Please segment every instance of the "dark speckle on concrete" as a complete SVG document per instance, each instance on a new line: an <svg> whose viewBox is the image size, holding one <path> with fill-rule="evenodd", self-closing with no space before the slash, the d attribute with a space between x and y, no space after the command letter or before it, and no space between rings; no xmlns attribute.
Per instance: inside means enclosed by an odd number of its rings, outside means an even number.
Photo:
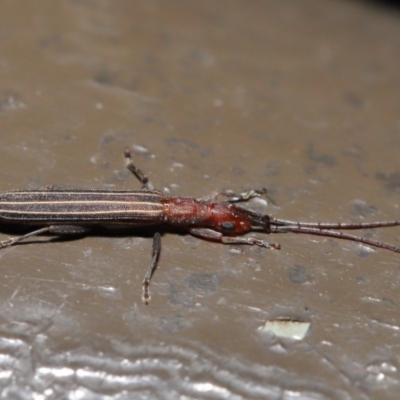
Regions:
<svg viewBox="0 0 400 400"><path fill-rule="evenodd" d="M289 269L288 275L290 280L294 283L302 284L311 282L313 279L312 275L308 274L306 268L300 265L295 265Z"/></svg>
<svg viewBox="0 0 400 400"><path fill-rule="evenodd" d="M391 192L400 193L400 173L399 171L395 171L390 173L385 173L379 172L376 174L376 178L384 183L386 189Z"/></svg>

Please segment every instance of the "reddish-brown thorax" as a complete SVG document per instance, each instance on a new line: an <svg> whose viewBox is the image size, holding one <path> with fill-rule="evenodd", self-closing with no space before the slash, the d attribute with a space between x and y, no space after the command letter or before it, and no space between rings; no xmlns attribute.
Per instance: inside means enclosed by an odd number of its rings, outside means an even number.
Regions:
<svg viewBox="0 0 400 400"><path fill-rule="evenodd" d="M165 222L174 226L190 227L188 226L208 228L227 234L234 235L248 233L251 229L251 224L247 215L247 211L239 208L232 204L226 203L216 203L208 201L197 200L193 198L171 197L167 197L163 199L165 215Z"/></svg>

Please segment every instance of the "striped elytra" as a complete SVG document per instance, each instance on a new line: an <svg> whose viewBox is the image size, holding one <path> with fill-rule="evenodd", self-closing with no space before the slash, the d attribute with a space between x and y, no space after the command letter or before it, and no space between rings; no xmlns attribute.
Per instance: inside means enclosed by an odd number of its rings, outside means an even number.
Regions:
<svg viewBox="0 0 400 400"><path fill-rule="evenodd" d="M128 222L159 223L163 221L164 207L162 202L163 194L158 190L137 191L91 190L74 190L52 189L50 190L26 190L5 192L0 194L0 220L6 222L25 221L30 223L35 222L57 222L90 221L97 222L122 220Z"/></svg>

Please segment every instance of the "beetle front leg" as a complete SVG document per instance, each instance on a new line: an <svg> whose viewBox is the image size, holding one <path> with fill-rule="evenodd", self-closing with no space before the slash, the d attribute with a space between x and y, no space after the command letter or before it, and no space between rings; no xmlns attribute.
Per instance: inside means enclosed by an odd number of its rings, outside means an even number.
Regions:
<svg viewBox="0 0 400 400"><path fill-rule="evenodd" d="M192 235L203 239L220 242L224 244L238 244L255 245L266 248L277 249L281 249L279 244L272 243L254 238L248 237L229 236L225 236L219 232L206 228L191 228L189 231Z"/></svg>
<svg viewBox="0 0 400 400"><path fill-rule="evenodd" d="M214 192L207 196L205 196L199 199L201 201L217 201L218 197L222 196L227 198L226 202L232 203L239 202L244 202L248 201L253 198L257 197L261 197L267 193L267 190L264 188L260 189L252 189L242 192L239 194L234 193L232 190L226 190L222 192Z"/></svg>

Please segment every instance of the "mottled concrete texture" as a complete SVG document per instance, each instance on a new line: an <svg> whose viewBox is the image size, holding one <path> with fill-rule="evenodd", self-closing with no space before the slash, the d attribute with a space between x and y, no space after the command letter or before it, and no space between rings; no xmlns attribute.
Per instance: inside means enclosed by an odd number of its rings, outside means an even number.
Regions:
<svg viewBox="0 0 400 400"><path fill-rule="evenodd" d="M150 1L109 0L95 1L1 1L0 7L0 190L44 187L47 183L70 188L139 188L139 184L124 168L123 149L130 146L137 164L149 174L155 186L169 194L202 197L216 190L268 187L268 201L251 201L248 207L283 218L316 221L364 221L400 218L400 14L394 10L363 2L326 0ZM397 398L400 388L400 255L343 241L289 234L267 238L282 245L282 251L208 243L185 235L164 234L161 259L152 284L152 303L146 307L141 303L141 283L152 253L150 233L123 236L91 236L80 240L48 242L47 238L0 251L0 384L3 398L34 399L191 399L344 399ZM310 323L304 339L278 338L263 327L277 325L282 320L290 329ZM359 233L400 245L400 228Z"/></svg>

